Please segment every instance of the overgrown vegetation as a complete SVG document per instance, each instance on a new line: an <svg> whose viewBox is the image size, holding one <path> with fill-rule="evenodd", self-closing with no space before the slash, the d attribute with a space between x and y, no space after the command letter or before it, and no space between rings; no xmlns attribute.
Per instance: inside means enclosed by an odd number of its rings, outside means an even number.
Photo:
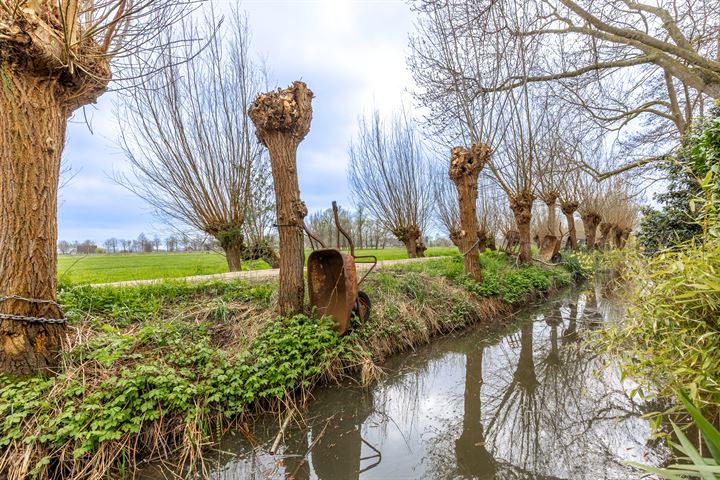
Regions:
<svg viewBox="0 0 720 480"><path fill-rule="evenodd" d="M672 160L661 167L668 182L667 191L656 195L655 199L661 206L660 210L649 207L643 208L643 217L637 241L646 254L654 254L664 249L681 247L690 240L701 241L703 236L702 215L693 205L696 198L703 194L702 181L720 160L720 107L716 107L710 120L698 125L674 156ZM712 188L717 189L719 184Z"/></svg>
<svg viewBox="0 0 720 480"><path fill-rule="evenodd" d="M700 478L704 480L714 480L720 477L720 433L690 400L685 392L679 391L678 396L682 403L686 412L692 419L694 424L702 436L703 442L711 456L710 458L705 458L683 431L676 424L672 423L674 434L679 443L670 442L675 451L682 455L678 460L680 463L671 464L665 468L657 468L635 463L631 464L649 473L657 474L662 478L673 480L680 480L684 478Z"/></svg>
<svg viewBox="0 0 720 480"><path fill-rule="evenodd" d="M701 192L689 201L689 208L697 222L696 228L701 232L698 237L657 252L654 256L631 255L627 257L623 276L630 281L631 291L629 313L624 324L605 328L600 342L620 358L624 375L632 377L643 385L642 391L649 391L665 397L674 397L675 390L683 390L712 417L718 414L720 403L720 359L717 354L720 344L718 321L720 317L720 239L718 227L718 175L720 171L720 116L688 141L683 151L693 165L708 165L707 171L697 184Z"/></svg>
<svg viewBox="0 0 720 480"><path fill-rule="evenodd" d="M376 361L429 340L433 336L457 330L479 321L489 326L503 321L513 308L539 294L570 283L571 275L562 268L513 267L504 255L486 252L481 257L487 283L477 285L464 275L460 257L438 259L374 273L363 286L373 300L373 312L367 325L355 324L352 334L338 338L330 322L301 315L280 319L273 314L275 284L252 285L235 281L200 284L168 283L127 288L64 287L59 296L73 325L72 343L64 355L62 373L52 378L1 379L0 399L0 472L29 473L40 478L86 478L113 470L119 475L132 470L138 460L173 457L187 466L198 468L203 448L239 418L248 413L266 410L277 411L320 381L331 379L350 371L359 372L364 383L377 374Z"/></svg>

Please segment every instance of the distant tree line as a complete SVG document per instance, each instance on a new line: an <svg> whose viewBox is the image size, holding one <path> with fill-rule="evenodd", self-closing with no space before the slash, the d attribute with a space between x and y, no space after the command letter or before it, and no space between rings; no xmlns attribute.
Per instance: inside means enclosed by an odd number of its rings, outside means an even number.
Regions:
<svg viewBox="0 0 720 480"><path fill-rule="evenodd" d="M221 248L215 239L208 236L194 235L173 235L162 238L158 235L149 236L142 233L135 239L129 239L112 237L105 240L101 247L93 240L77 241L60 240L57 245L58 253L64 255L82 255L106 253L112 254L123 253L149 253L161 251L170 252L188 252L211 251Z"/></svg>

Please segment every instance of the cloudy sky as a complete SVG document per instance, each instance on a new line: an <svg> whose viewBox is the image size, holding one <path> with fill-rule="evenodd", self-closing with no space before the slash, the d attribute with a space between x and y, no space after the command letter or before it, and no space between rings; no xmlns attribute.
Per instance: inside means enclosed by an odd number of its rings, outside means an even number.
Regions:
<svg viewBox="0 0 720 480"><path fill-rule="evenodd" d="M404 102L411 103L408 93L413 89L412 78L405 65L408 37L413 27L413 14L403 0L246 0L241 3L247 13L252 35L252 47L256 55L264 57L278 86L286 86L296 79L304 80L315 93L313 123L309 134L301 145L298 154L299 176L302 196L311 211L328 207L333 199L343 205L352 203L346 177L347 147L354 133L358 117L376 107L382 112L389 112ZM123 156L116 144L117 130L114 118L112 97L108 93L95 105L75 114L68 131L64 161L72 167L75 177L60 191L59 238L71 241L90 239L100 243L109 237L136 238L142 231L147 235L166 232L167 228L155 219L147 205L111 180L112 172L126 169ZM229 6L234 0L216 1ZM92 132L85 123L85 115L90 121Z"/></svg>

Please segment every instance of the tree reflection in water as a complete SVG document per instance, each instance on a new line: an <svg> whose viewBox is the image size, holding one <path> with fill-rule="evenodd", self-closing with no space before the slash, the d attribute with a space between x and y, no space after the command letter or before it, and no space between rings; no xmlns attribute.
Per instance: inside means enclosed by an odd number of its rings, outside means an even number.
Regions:
<svg viewBox="0 0 720 480"><path fill-rule="evenodd" d="M648 441L650 428L641 417L650 407L632 400L627 393L634 385L623 384L614 368L608 368L604 359L581 341L583 333L605 321L615 321L621 308L599 290L580 294L575 292L545 304L517 320L516 326L491 338L479 330L464 332L456 338L444 339L408 355L397 357L384 365L389 376L368 391L353 387L331 388L319 392L305 415L308 427L288 434L280 461L259 451L245 450L218 471L216 477L234 480L249 478L307 479L464 478L509 480L592 479L633 479L642 476L625 465L626 460L660 463L665 451ZM265 449L275 434L266 434L263 438Z"/></svg>
<svg viewBox="0 0 720 480"><path fill-rule="evenodd" d="M495 475L495 462L491 453L487 450L481 417L481 398L480 394L482 382L482 366L484 349L481 345L475 352L468 353L466 357L463 419L461 436L455 442L455 451L458 473L464 478L493 479Z"/></svg>

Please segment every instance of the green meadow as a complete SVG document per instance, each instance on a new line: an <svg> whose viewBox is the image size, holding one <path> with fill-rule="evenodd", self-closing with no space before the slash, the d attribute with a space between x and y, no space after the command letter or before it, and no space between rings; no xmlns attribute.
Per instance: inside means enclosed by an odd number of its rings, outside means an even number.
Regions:
<svg viewBox="0 0 720 480"><path fill-rule="evenodd" d="M58 278L61 283L71 284L104 283L122 281L186 277L186 276L214 274L228 272L224 256L214 252L193 252L189 253L108 254L101 254L81 256L77 255L60 255L58 259ZM395 248L357 250L355 255L375 255L380 260L391 260L407 258L405 248ZM446 247L432 247L427 250L426 256L443 256L457 254L457 249ZM269 268L265 261L258 261L243 262L243 270L256 270Z"/></svg>

